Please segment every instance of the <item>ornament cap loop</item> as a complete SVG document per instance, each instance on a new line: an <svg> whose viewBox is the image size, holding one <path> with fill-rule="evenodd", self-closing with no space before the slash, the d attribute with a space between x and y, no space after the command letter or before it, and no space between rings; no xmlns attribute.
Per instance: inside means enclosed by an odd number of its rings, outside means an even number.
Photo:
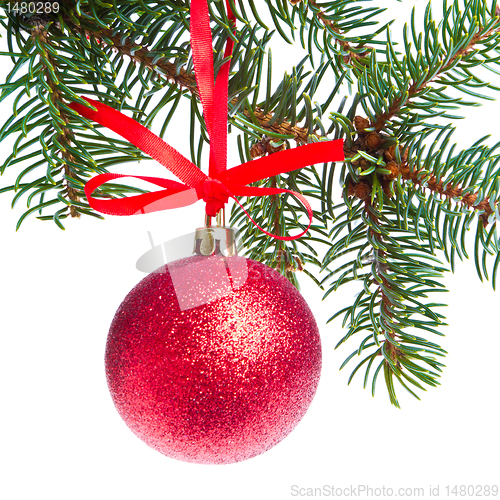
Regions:
<svg viewBox="0 0 500 500"><path fill-rule="evenodd" d="M219 255L228 257L238 255L237 240L237 229L230 227L223 226L221 227L204 227L196 229L194 241L193 252L196 255L204 256Z"/></svg>

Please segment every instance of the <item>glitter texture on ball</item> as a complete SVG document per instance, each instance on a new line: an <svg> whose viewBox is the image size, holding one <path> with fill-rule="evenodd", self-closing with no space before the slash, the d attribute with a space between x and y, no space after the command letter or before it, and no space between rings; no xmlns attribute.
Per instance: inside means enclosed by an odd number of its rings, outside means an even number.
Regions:
<svg viewBox="0 0 500 500"><path fill-rule="evenodd" d="M128 427L145 443L168 457L194 463L221 464L242 461L267 451L290 433L304 415L315 394L321 371L321 345L316 322L303 297L284 277L267 266L242 257L196 256L176 261L147 276L126 297L115 314L107 340L105 361L108 385L116 408Z"/></svg>

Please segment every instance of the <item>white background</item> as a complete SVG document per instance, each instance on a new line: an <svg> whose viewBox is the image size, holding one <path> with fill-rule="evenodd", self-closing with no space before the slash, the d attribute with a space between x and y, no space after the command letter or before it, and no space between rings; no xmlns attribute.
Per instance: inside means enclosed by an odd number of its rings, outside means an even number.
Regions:
<svg viewBox="0 0 500 500"><path fill-rule="evenodd" d="M342 300L342 291L322 304L320 292L304 276L301 288L320 325L324 353L322 378L311 408L293 433L271 451L245 462L223 466L194 465L169 459L147 447L130 432L115 410L106 386L103 361L107 330L116 309L130 289L145 275L135 269L136 258L149 249L148 230L158 243L193 230L204 220L202 203L171 213L166 212L134 217L108 217L104 222L89 218L66 220L66 231L30 216L16 234L14 225L24 209L24 198L12 212L9 194L0 195L0 401L0 498L7 500L160 499L292 499L292 485L299 488L346 487L353 485L399 488L424 488L427 497L430 485L440 487L441 496L446 497L446 485L499 485L499 340L498 294L476 277L473 262L459 263L456 274L445 278L451 293L437 297L448 302L446 337L438 340L449 353L441 386L423 394L421 403L399 391L402 411L390 406L382 378L375 398L362 389L362 376L358 375L348 388L346 382L350 372L337 369L358 341L333 351L342 333L339 322L325 326L325 321ZM469 145L484 134L493 133L489 145L497 140L499 104L489 105L469 111L467 120L458 123L460 144ZM188 123L181 121L170 127L165 139L187 155ZM398 21L393 31L396 38L413 2L387 2ZM4 174L0 186L11 184L18 171ZM2 162L10 152L10 143L3 143L0 150ZM10 103L2 105L2 118L11 112ZM155 167L154 174L163 174L161 167ZM142 173L143 164L133 171ZM284 45L289 55L293 49Z"/></svg>

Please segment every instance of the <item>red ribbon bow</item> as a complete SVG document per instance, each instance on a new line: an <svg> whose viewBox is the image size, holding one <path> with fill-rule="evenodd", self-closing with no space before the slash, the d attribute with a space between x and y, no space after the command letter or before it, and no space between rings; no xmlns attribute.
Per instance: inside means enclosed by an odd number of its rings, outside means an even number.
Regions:
<svg viewBox="0 0 500 500"><path fill-rule="evenodd" d="M209 177L194 164L144 126L116 110L95 100L82 97L97 110L73 102L69 106L81 115L106 127L123 137L171 171L182 183L161 178L115 174L109 173L98 175L86 183L85 192L91 207L100 212L112 215L131 215L187 206L201 199L206 202L206 212L208 216L215 216L231 197L239 204L235 196L263 196L290 193L297 197L306 207L309 217L309 226L299 235L285 237L271 234L256 224L246 211L248 217L265 234L281 240L293 240L305 234L312 224L312 210L308 202L301 194L286 189L253 187L248 184L317 163L344 160L342 140L319 142L283 151L227 169L227 109L230 60L220 68L214 85L212 37L207 0L191 0L191 42L196 78L210 142ZM122 199L100 200L92 197L93 191L106 182L121 177L131 177L147 181L165 189ZM234 42L230 37L226 43L224 57L230 57ZM234 22L235 18L226 0L229 19Z"/></svg>

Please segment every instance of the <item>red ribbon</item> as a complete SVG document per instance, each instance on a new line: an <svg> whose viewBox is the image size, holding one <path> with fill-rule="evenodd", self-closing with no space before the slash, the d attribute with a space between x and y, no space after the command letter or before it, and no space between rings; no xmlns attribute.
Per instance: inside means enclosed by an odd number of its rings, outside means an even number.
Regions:
<svg viewBox="0 0 500 500"><path fill-rule="evenodd" d="M98 175L86 183L85 192L91 207L100 212L112 215L131 215L187 206L201 199L206 202L206 214L212 217L232 198L242 207L235 196L263 196L289 193L297 197L307 209L309 220L308 228L298 235L285 237L271 234L256 224L247 211L243 209L252 222L264 233L280 240L292 240L304 235L311 226L313 213L309 203L301 194L287 189L252 187L248 184L318 163L344 160L342 140L315 143L280 152L227 169L227 109L230 60L220 68L214 85L212 37L207 0L191 0L191 42L196 78L210 142L209 176L205 174L194 164L144 126L116 110L95 100L83 97L95 110L77 103L71 103L70 107L86 118L103 125L121 136L163 165L183 183L161 178L115 174L109 173ZM99 200L92 197L93 191L106 182L121 177L131 177L147 181L165 189L122 199ZM234 43L230 37L226 44L224 57L231 56ZM229 20L234 23L235 18L226 0Z"/></svg>

